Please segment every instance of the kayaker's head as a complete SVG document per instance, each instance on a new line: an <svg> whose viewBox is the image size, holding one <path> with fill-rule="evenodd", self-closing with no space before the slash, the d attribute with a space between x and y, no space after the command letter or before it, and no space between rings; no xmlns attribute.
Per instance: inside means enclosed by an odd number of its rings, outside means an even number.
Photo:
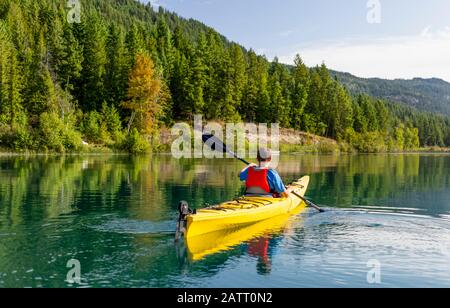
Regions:
<svg viewBox="0 0 450 308"><path fill-rule="evenodd" d="M264 166L262 167L269 165L272 159L272 154L270 150L265 148L261 148L258 150L257 159L258 161L260 166Z"/></svg>

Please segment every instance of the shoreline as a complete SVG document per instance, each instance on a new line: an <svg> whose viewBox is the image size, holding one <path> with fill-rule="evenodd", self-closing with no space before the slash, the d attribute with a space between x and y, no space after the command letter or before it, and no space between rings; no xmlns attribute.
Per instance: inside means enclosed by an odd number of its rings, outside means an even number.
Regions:
<svg viewBox="0 0 450 308"><path fill-rule="evenodd" d="M105 151L93 152L88 151L86 152L69 152L65 153L49 152L46 153L42 152L17 152L0 150L0 157L21 157L48 157L55 156L53 157L72 156L131 156L154 155L168 156L172 154L166 151L160 152L156 151L152 152L136 154L125 152L115 152L113 151L109 152ZM346 152L342 151L330 152L306 151L280 151L280 154L289 155L320 155L318 156L339 155L409 155L432 154L450 154L450 149L446 148L435 150L434 151L427 148L412 151L394 152L377 152L373 153L367 152ZM248 156L243 158L249 158Z"/></svg>
<svg viewBox="0 0 450 308"><path fill-rule="evenodd" d="M400 151L395 150L389 151L385 148L378 152L374 151L359 151L347 142L332 139L296 130L280 128L280 139L278 143L278 147L280 154L311 154L334 155L357 154L450 154L450 148L446 147L430 146ZM51 151L45 152L29 150L20 151L16 151L7 147L0 147L0 156L70 156L89 155L93 156L106 155L118 155L123 156L128 155L171 154L171 144L174 142L175 138L167 128L162 128L159 133L158 143L151 147L148 152L134 153L111 148L101 144L91 144L82 146L79 152L61 152ZM246 137L246 152L249 142L258 142L258 135L248 134ZM191 143L191 147L195 146Z"/></svg>

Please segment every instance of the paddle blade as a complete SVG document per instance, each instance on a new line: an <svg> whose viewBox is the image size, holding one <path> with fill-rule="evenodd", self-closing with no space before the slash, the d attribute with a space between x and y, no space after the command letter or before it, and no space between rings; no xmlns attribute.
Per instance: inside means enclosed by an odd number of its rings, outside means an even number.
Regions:
<svg viewBox="0 0 450 308"><path fill-rule="evenodd" d="M220 153L227 153L227 148L225 144L219 139L215 136L210 134L204 134L202 137L203 142L210 148L212 149L210 150L216 151Z"/></svg>

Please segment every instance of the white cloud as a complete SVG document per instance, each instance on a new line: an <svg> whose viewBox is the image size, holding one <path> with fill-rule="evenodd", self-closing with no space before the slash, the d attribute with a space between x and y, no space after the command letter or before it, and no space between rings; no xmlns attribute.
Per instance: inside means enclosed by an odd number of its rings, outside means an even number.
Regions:
<svg viewBox="0 0 450 308"><path fill-rule="evenodd" d="M332 42L309 45L297 46L294 52L280 57L280 61L287 63L292 63L296 52L301 55L307 65L313 66L325 62L330 68L351 73L361 77L377 77L390 79L422 77L427 78L434 77L441 78L450 82L450 27L437 31L431 31L431 27L427 27L420 34L413 36L403 36L369 40L359 39L349 39L338 42Z"/></svg>

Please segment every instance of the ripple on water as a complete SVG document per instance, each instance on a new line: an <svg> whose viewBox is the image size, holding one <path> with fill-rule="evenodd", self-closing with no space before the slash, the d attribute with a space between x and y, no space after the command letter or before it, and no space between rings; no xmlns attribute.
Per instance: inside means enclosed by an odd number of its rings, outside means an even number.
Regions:
<svg viewBox="0 0 450 308"><path fill-rule="evenodd" d="M124 234L132 234L162 235L167 235L175 233L176 223L173 221L168 221L156 222L144 221L125 219L115 219L96 225L87 226L97 231L104 232Z"/></svg>
<svg viewBox="0 0 450 308"><path fill-rule="evenodd" d="M172 285L185 285L193 287L231 287L237 285L245 287L368 287L367 274L370 269L368 261L375 260L381 263L382 287L414 286L450 286L450 269L447 262L450 258L450 226L447 220L394 211L390 213L359 209L328 209L327 213L317 214L311 211L294 219L292 224L269 250L270 263L266 272L260 273L260 258L249 255L244 243L236 246L228 252L223 252L200 261L196 263L187 274L181 277L173 277Z"/></svg>
<svg viewBox="0 0 450 308"><path fill-rule="evenodd" d="M300 224L295 225L295 234L285 237L286 244L279 251L283 257L290 256L289 264L298 264L302 270L298 274L304 277L321 277L322 283L316 279L308 282L313 286L333 286L332 279L336 284L339 279L347 281L347 285L358 286L365 286L364 276L367 272L367 262L372 259L379 260L384 268L385 286L413 285L445 285L450 286L450 269L446 262L450 257L450 226L447 220L406 214L352 210L330 210L322 215L310 215ZM281 267L280 271L287 279L288 284L298 282L298 277L289 274L288 268ZM357 280L351 278L352 274L360 277L359 284Z"/></svg>

